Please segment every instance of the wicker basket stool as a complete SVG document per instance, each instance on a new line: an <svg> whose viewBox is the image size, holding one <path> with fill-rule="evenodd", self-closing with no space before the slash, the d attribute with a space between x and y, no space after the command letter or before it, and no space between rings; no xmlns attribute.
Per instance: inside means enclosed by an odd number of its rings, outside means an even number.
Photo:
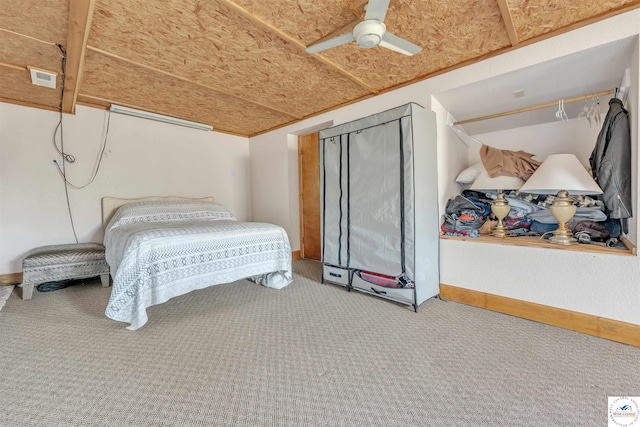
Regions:
<svg viewBox="0 0 640 427"><path fill-rule="evenodd" d="M74 244L52 245L35 248L28 252L22 263L23 271L22 291L22 300L28 300L32 298L34 285L55 281L86 278L100 276L103 287L109 287L109 267L105 259L105 249L102 244L94 243L84 243L82 244Z"/></svg>

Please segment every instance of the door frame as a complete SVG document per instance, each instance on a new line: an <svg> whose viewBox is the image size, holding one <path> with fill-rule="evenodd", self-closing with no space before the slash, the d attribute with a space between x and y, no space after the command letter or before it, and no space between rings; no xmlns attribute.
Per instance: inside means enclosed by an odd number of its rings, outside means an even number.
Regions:
<svg viewBox="0 0 640 427"><path fill-rule="evenodd" d="M303 195L303 183L302 160L302 138L309 135L318 134L318 147L319 145L319 130L311 132L297 135L298 161L298 184L299 216L300 238L300 258L305 258L305 248L304 239L305 235L304 230L304 223L303 210L304 206ZM320 252L322 249L322 243L320 240ZM320 176L318 176L318 181L320 180Z"/></svg>

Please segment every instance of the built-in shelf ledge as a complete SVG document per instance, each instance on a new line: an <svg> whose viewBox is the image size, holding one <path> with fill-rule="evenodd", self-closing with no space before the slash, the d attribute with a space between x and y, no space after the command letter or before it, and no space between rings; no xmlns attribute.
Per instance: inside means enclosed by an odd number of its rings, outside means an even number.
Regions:
<svg viewBox="0 0 640 427"><path fill-rule="evenodd" d="M441 234L439 239L448 240L457 240L481 243L497 244L504 245L532 247L593 253L599 253L617 255L633 256L637 255L637 248L627 239L621 236L620 240L625 246L625 248L611 248L595 244L560 245L548 242L548 241L539 237L531 236L506 237L504 238L485 235L476 238L470 237L466 237L452 236Z"/></svg>

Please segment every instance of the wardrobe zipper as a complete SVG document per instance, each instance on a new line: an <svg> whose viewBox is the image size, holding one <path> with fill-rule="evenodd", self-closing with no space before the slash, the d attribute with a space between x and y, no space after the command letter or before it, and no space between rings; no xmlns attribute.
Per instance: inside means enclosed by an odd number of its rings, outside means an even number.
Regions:
<svg viewBox="0 0 640 427"><path fill-rule="evenodd" d="M342 138L341 134L339 144L339 186L340 190L339 205L339 228L338 251L338 265L342 266L341 258L342 252L342 219L343 215L342 202L343 198L342 177L343 169Z"/></svg>

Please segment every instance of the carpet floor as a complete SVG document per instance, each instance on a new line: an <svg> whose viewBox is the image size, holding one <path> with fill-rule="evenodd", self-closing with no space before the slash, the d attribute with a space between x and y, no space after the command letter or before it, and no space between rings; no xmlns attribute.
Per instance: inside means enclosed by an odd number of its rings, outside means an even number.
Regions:
<svg viewBox="0 0 640 427"><path fill-rule="evenodd" d="M47 293L34 292L32 301L21 301L14 291L0 315L0 426L478 426L606 426L608 417L607 396L640 396L640 348L630 346L465 305L434 299L425 302L416 313L406 306L320 282L320 265L309 260L294 261L294 283L281 290L269 289L244 280L193 292L149 309L149 322L138 331L125 330L126 325L106 318L104 312L110 291L97 280Z"/></svg>

